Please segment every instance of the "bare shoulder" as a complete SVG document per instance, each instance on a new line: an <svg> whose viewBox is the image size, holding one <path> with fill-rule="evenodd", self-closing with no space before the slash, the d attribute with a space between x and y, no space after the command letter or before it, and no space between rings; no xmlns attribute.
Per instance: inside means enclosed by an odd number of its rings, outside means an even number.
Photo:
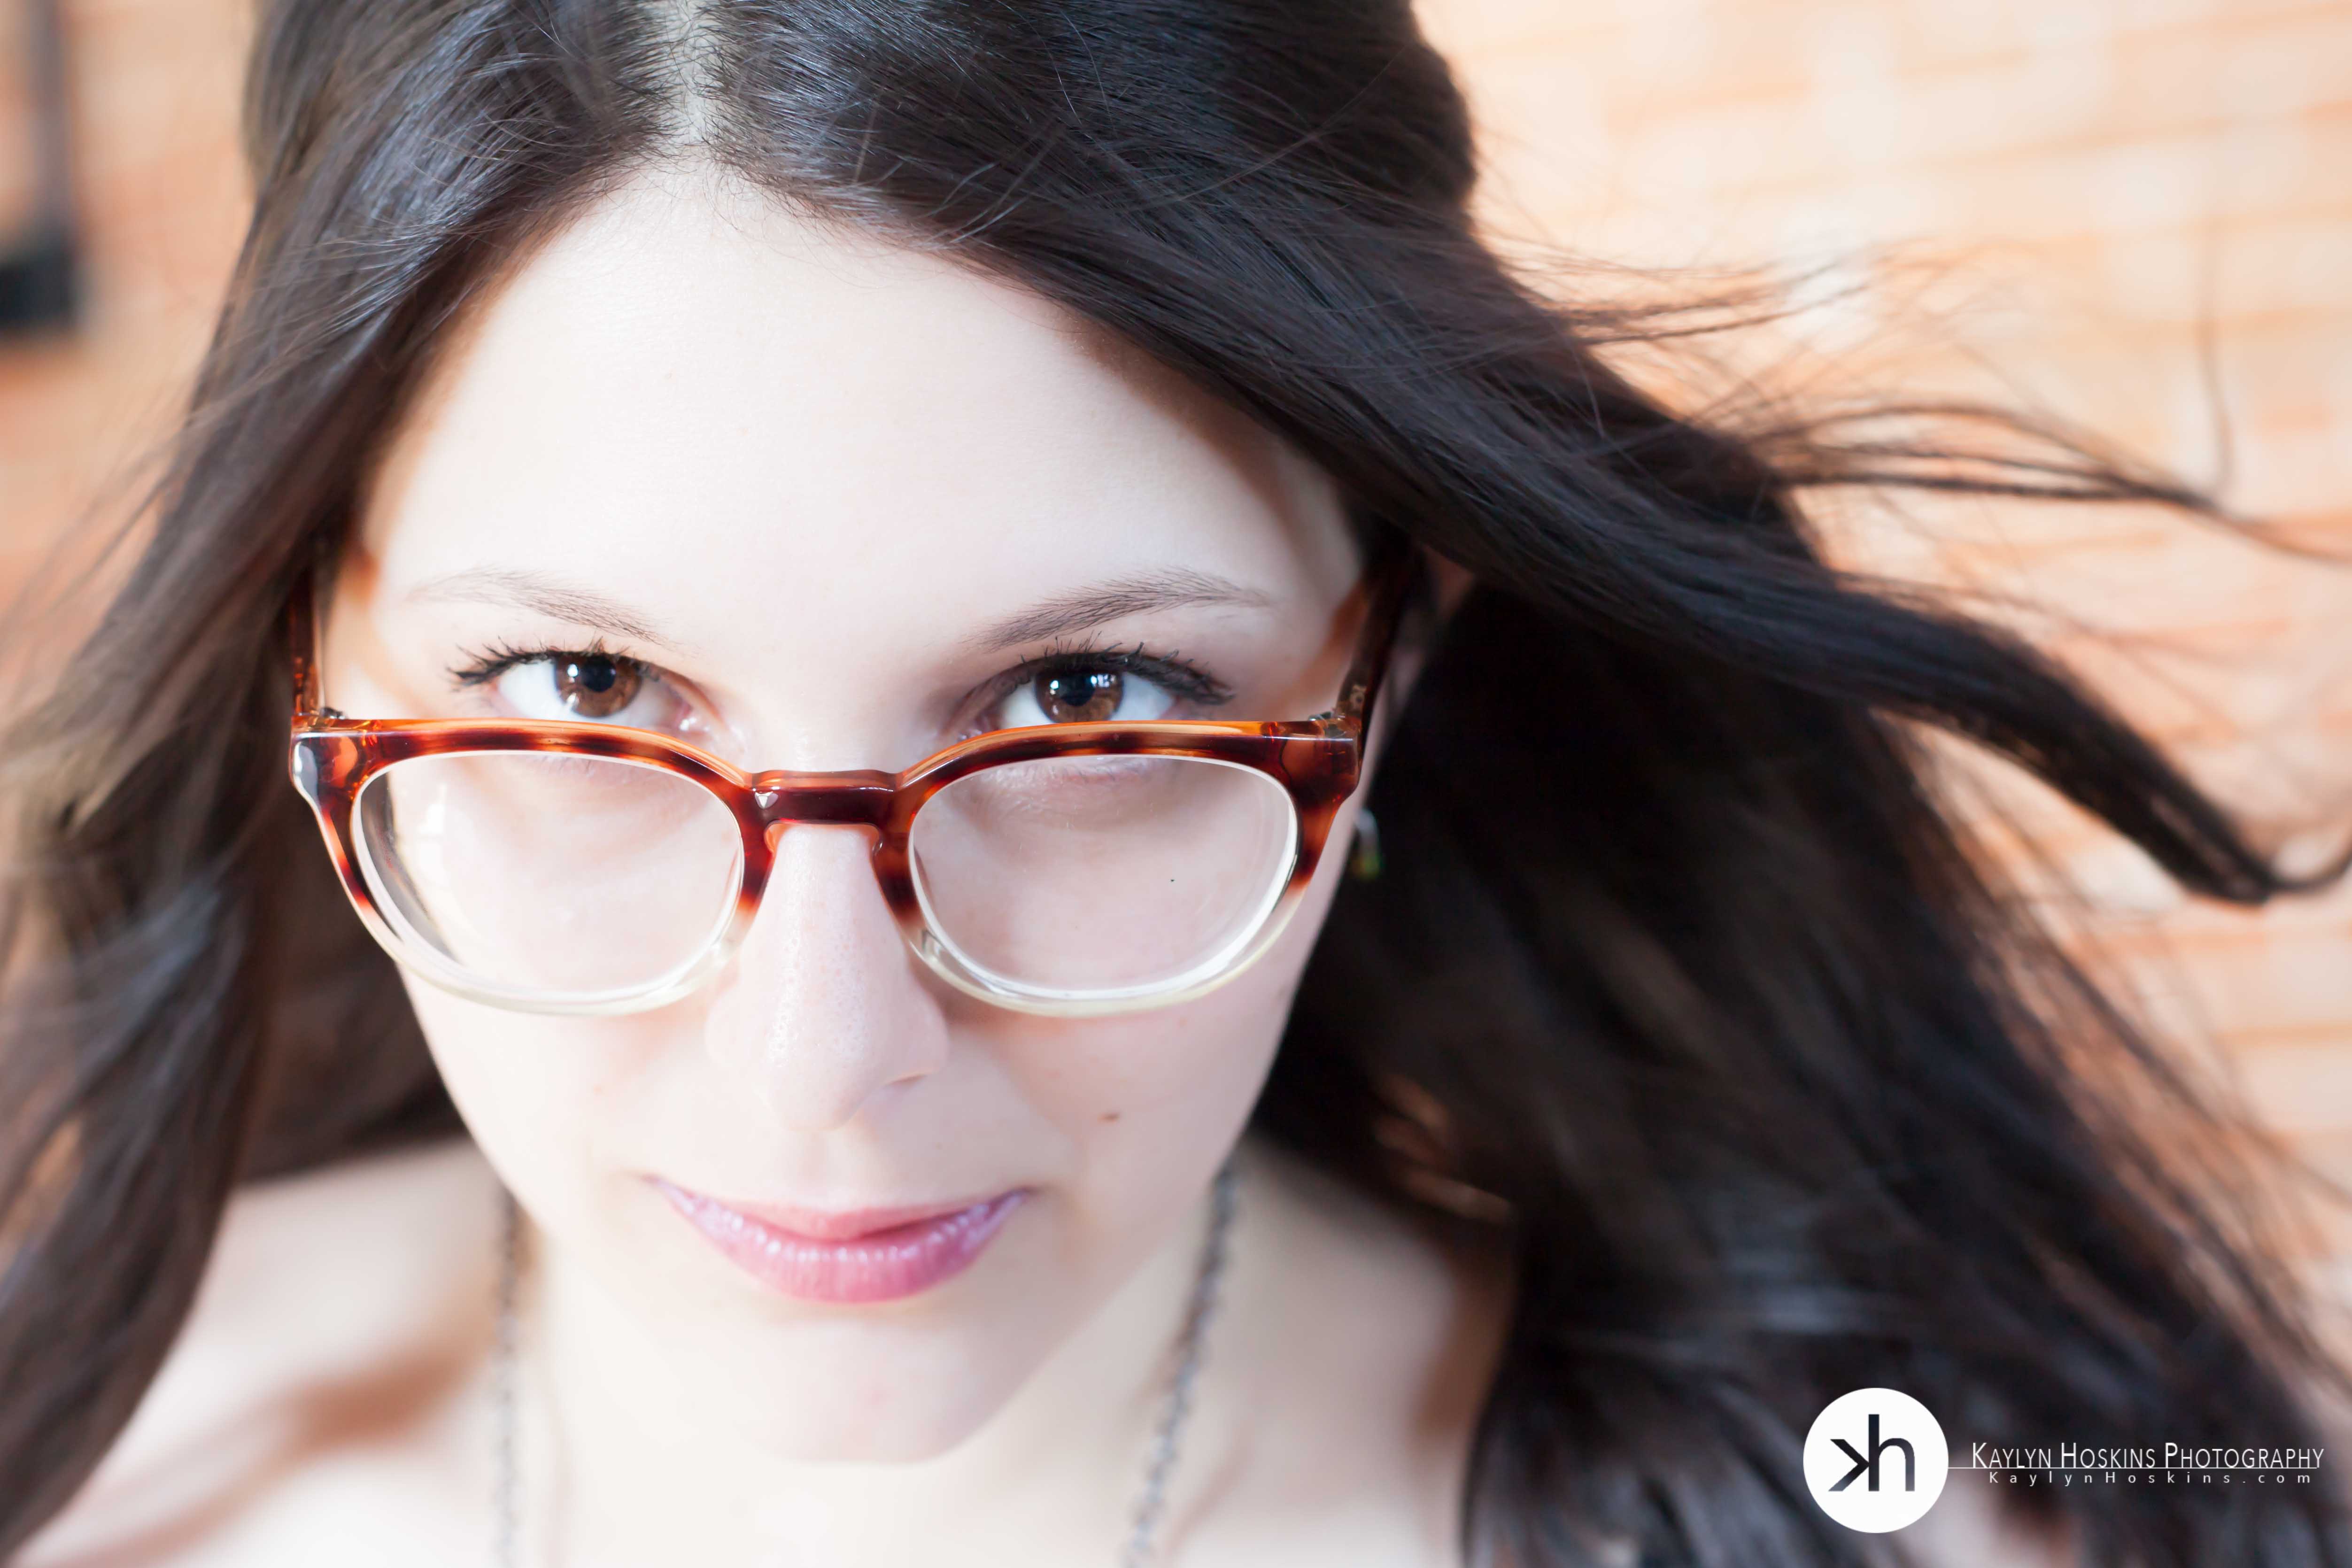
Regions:
<svg viewBox="0 0 2352 1568"><path fill-rule="evenodd" d="M1210 1364L1230 1351L1249 1361L1250 1419L1264 1437L1236 1450L1250 1455L1250 1483L1202 1496L1228 1512L1245 1490L1262 1505L1249 1522L1262 1527L1265 1511L1318 1493L1311 1533L1278 1561L1408 1568L1457 1563L1453 1534L1470 1436L1495 1374L1514 1287L1503 1262L1443 1249L1397 1215L1287 1155L1250 1144L1233 1265L1234 1315ZM2030 1527L1979 1476L1956 1471L1933 1510L1896 1538L1911 1568L2070 1568L2080 1560L2066 1542ZM1197 1506L1205 1548L1218 1511ZM1261 1486L1288 1487L1294 1496L1267 1500Z"/></svg>
<svg viewBox="0 0 2352 1568"><path fill-rule="evenodd" d="M1503 1260L1444 1247L1404 1218L1297 1158L1254 1141L1247 1144L1224 1319L1210 1365L1224 1358L1248 1387L1247 1435L1228 1452L1246 1456L1246 1483L1204 1489L1201 1545L1205 1552L1219 1517L1262 1529L1266 1513L1282 1511L1314 1523L1286 1563L1414 1565L1451 1563L1456 1556L1454 1533L1472 1433L1493 1377L1512 1297ZM1245 1490L1259 1508L1235 1508Z"/></svg>
<svg viewBox="0 0 2352 1568"><path fill-rule="evenodd" d="M2080 1558L2063 1539L2034 1530L2001 1504L2000 1493L1979 1474L1955 1469L1928 1513L1895 1534L1912 1568L2071 1568Z"/></svg>
<svg viewBox="0 0 2352 1568"><path fill-rule="evenodd" d="M1419 1406L1473 1392L1480 1401L1508 1305L1511 1287L1499 1253L1486 1257L1444 1247L1408 1219L1292 1155L1254 1141L1245 1146L1251 1176L1245 1201L1257 1210L1253 1231L1267 1259L1303 1287L1288 1297L1276 1321L1313 1326L1304 1343L1293 1346L1340 1366L1374 1364L1420 1369L1423 1378L1410 1394Z"/></svg>
<svg viewBox="0 0 2352 1568"><path fill-rule="evenodd" d="M26 1550L25 1568L113 1565L416 1562L442 1554L420 1532L480 1511L460 1499L478 1488L467 1430L489 1328L499 1213L496 1180L469 1142L349 1163L245 1189L232 1200L190 1319L131 1425L80 1494Z"/></svg>

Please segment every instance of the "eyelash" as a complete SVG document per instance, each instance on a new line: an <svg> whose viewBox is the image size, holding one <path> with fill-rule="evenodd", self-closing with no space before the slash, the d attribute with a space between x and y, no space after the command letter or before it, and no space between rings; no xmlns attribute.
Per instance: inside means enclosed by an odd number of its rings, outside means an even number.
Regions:
<svg viewBox="0 0 2352 1568"><path fill-rule="evenodd" d="M466 662L452 665L446 673L459 690L488 685L515 667L534 663L562 659L604 659L636 673L641 678L660 679L659 668L613 651L600 637L583 647L519 646L500 642L464 654Z"/></svg>
<svg viewBox="0 0 2352 1568"><path fill-rule="evenodd" d="M1110 644L1087 642L1070 646L1053 644L1043 653L1003 673L982 688L989 692L985 711L1022 686L1045 674L1068 670L1107 670L1147 678L1176 695L1205 707L1223 705L1232 699L1232 690L1172 650L1167 655L1151 653L1139 642L1125 651Z"/></svg>
<svg viewBox="0 0 2352 1568"><path fill-rule="evenodd" d="M983 684L986 698L979 711L987 712L1021 686L1045 674L1066 670L1109 670L1148 678L1174 695L1207 708L1231 701L1232 690L1172 651L1166 654L1150 653L1140 642L1125 651L1114 645L1087 642L1066 647L1057 644ZM458 689L469 689L489 684L517 666L561 659L606 659L651 682L665 679L658 666L614 652L599 637L583 647L520 646L500 643L466 653L465 662L449 667L448 675ZM971 727L959 739L986 731Z"/></svg>

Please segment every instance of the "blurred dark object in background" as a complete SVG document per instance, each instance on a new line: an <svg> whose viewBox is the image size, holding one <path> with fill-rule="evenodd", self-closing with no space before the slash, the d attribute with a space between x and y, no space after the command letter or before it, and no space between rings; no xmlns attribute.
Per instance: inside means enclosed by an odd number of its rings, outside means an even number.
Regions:
<svg viewBox="0 0 2352 1568"><path fill-rule="evenodd" d="M69 160L69 130L63 37L57 0L20 0L16 57L8 97L14 125L0 130L0 142L13 141L31 152L30 211L0 220L0 335L17 337L70 329L76 318L78 261Z"/></svg>

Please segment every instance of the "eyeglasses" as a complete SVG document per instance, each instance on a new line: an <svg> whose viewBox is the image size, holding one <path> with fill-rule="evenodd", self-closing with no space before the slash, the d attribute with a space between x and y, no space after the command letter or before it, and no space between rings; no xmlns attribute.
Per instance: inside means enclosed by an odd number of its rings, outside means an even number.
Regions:
<svg viewBox="0 0 2352 1568"><path fill-rule="evenodd" d="M994 730L943 749L902 771L743 771L692 745L654 731L577 720L354 720L322 706L316 657L315 580L294 596L287 615L295 690L289 771L314 811L346 893L366 928L393 956L435 985L476 1000L521 1011L595 1016L653 1009L689 994L726 965L751 926L781 835L795 823L872 829L872 869L907 944L936 974L966 993L1021 1012L1079 1017L1164 1006L1201 995L1235 976L1274 944L1314 875L1338 810L1357 786L1372 709L1419 566L1418 550L1395 538L1367 571L1358 643L1333 708L1302 720L1084 721Z"/></svg>

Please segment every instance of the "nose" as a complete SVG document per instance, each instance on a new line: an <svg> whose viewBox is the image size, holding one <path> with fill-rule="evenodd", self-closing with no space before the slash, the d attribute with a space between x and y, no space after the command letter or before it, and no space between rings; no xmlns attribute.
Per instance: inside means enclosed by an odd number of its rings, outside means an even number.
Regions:
<svg viewBox="0 0 2352 1568"><path fill-rule="evenodd" d="M935 1071L946 1060L947 1019L898 930L871 868L873 831L864 827L794 823L782 830L758 913L706 1019L706 1048L715 1063L759 1099L775 1118L800 1130L825 1131L849 1123L884 1090Z"/></svg>

